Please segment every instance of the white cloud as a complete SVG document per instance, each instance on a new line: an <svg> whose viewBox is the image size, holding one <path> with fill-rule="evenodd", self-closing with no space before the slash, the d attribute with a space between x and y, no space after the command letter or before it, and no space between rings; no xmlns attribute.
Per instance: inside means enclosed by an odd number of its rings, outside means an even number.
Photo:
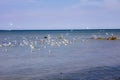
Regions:
<svg viewBox="0 0 120 80"><path fill-rule="evenodd" d="M80 0L80 5L84 6L93 5L91 6L96 5L97 6L101 4L103 2L100 0Z"/></svg>
<svg viewBox="0 0 120 80"><path fill-rule="evenodd" d="M15 23L24 26L37 26L36 28L40 26L51 26L55 28L58 26L58 28L65 28L65 26L71 28L75 28L76 25L76 28L84 28L88 27L93 28L109 28L120 25L119 20L120 22L120 17L118 13L120 13L120 1L116 0L80 0L80 2L72 5L71 6L67 6L63 7L66 9L61 8L61 9L56 8L54 9L49 8L43 9L26 9L16 10L14 13L13 11L7 15L5 14L1 16L1 22L4 18L6 22L7 19L8 22L12 20ZM21 0L20 3L36 3L41 0ZM14 0L8 0L11 1L16 1ZM3 0L5 1L7 0ZM62 26L64 27L61 27ZM82 27L79 27L80 26Z"/></svg>
<svg viewBox="0 0 120 80"><path fill-rule="evenodd" d="M74 24L82 24L87 26L91 26L91 29L93 25L95 27L93 28L98 28L105 27L103 28L119 27L120 25L119 20L120 22L120 15L119 17L120 11L120 1L118 0L80 0L80 3L75 5L70 6L72 7L67 8L65 14L67 14L72 17L74 17L71 19L75 21L78 22Z"/></svg>
<svg viewBox="0 0 120 80"><path fill-rule="evenodd" d="M0 3L1 4L7 4L5 5L9 4L13 4L14 2L14 4L23 3L36 3L42 1L40 0L1 0Z"/></svg>
<svg viewBox="0 0 120 80"><path fill-rule="evenodd" d="M116 9L114 10L119 9L120 9L120 1L116 0L104 0L104 6L108 9L113 9L111 10Z"/></svg>
<svg viewBox="0 0 120 80"><path fill-rule="evenodd" d="M87 7L88 6L89 7L94 6L106 8L113 9L120 9L120 0L80 0L80 4L76 4L79 5L81 7Z"/></svg>
<svg viewBox="0 0 120 80"><path fill-rule="evenodd" d="M36 3L42 1L40 0L22 0L25 2L32 3Z"/></svg>

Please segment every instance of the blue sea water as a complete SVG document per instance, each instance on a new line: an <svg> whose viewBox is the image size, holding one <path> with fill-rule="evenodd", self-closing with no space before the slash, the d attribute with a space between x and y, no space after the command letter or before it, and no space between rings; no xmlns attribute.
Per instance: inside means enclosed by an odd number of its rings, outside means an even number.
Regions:
<svg viewBox="0 0 120 80"><path fill-rule="evenodd" d="M95 29L91 30L22 30L4 31L0 31L0 80L38 80L43 79L48 80L52 78L52 80L65 80L63 79L72 80L100 80L107 77L107 79L111 78L116 77L120 77L120 29ZM117 40L97 40L94 38L100 37L107 38L111 36L117 36ZM91 74L92 78L88 76L91 76L87 73L90 71L94 73ZM98 73L104 74L104 76L100 77ZM97 74L98 78L93 77ZM59 74L63 75L64 76L59 76ZM70 75L74 75L71 78ZM84 75L83 74L82 76L83 72L85 72ZM112 74L108 74L108 72L110 73ZM62 74L64 73L65 75ZM114 76L113 75L114 72Z"/></svg>

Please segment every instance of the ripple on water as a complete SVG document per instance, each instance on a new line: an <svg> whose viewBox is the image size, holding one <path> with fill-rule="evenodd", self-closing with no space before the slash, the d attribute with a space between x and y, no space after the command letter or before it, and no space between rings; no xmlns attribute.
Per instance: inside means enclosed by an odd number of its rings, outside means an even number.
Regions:
<svg viewBox="0 0 120 80"><path fill-rule="evenodd" d="M52 76L48 77L51 78L47 80L120 80L120 66L115 67L111 67L105 66L106 67L101 67L91 68L84 70L82 70L78 71L80 70L76 71L67 73L62 73L61 75L61 73L57 75L55 75L51 77Z"/></svg>

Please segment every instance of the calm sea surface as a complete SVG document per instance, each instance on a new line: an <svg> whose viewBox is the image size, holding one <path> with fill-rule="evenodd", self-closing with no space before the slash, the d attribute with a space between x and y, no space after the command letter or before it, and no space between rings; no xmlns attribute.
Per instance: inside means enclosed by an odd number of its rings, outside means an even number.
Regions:
<svg viewBox="0 0 120 80"><path fill-rule="evenodd" d="M13 31L0 31L0 80L116 80L111 78L120 78L120 29L110 29L106 30L102 29L97 29L99 30L39 30L31 30L27 31L23 30ZM107 38L111 36L116 36L118 40L98 40L92 38L95 38L100 37Z"/></svg>

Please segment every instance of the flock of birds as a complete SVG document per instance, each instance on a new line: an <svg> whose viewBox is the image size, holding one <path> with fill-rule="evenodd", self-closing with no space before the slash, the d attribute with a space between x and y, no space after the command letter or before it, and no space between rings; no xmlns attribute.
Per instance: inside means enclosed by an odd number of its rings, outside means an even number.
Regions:
<svg viewBox="0 0 120 80"><path fill-rule="evenodd" d="M45 36L42 38L37 37L33 39L25 38L27 37L22 37L21 40L10 40L6 38L7 39L3 39L3 41L0 41L0 48L4 48L6 53L8 50L8 48L16 47L20 46L18 47L24 47L22 48L26 47L29 47L31 51L31 52L36 49L40 50L42 48L47 48L48 46L52 47L53 46L59 47L62 46L66 46L71 44L77 41L77 40L80 41L86 41L84 39L80 39L80 37L70 39L65 37L66 36L61 35L54 37L50 36L52 35L49 35ZM109 38L98 37L94 36L88 39L103 40L118 40L118 38L117 37L112 35L113 36L107 37Z"/></svg>
<svg viewBox="0 0 120 80"><path fill-rule="evenodd" d="M64 35L60 35L56 37L52 37L51 35L47 35L47 36L42 37L44 38L39 38L37 37L33 39L25 38L27 37L22 37L22 39L20 40L16 40L2 39L4 40L0 42L0 48L5 48L6 53L8 49L8 48L19 47L24 47L22 48L27 47L29 47L31 51L31 52L36 49L40 50L42 48L47 48L49 46L53 47L51 46L57 46L57 47L70 45L73 41L69 40L71 39L66 39L66 38L62 36Z"/></svg>

